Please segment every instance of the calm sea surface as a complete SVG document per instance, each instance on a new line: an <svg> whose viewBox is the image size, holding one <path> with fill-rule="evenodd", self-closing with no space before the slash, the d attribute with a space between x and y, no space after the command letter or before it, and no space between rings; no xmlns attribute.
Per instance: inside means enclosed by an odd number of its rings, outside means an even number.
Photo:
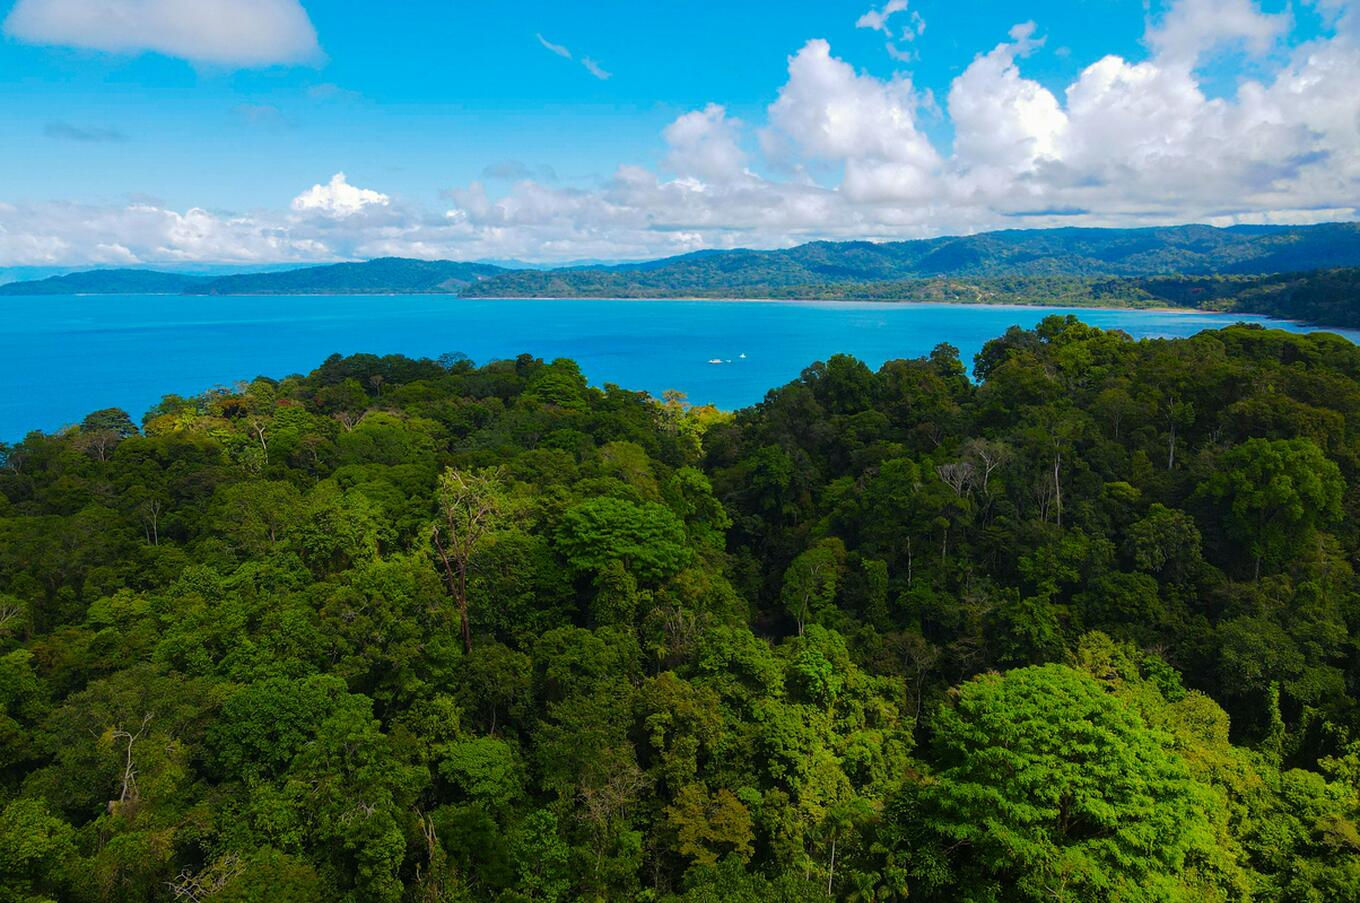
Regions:
<svg viewBox="0 0 1360 903"><path fill-rule="evenodd" d="M114 406L126 409L137 419L165 393L191 394L258 375L278 377L311 370L332 352L399 353L415 357L462 351L479 363L525 352L545 358L572 357L594 384L612 383L657 394L670 387L686 392L692 401L733 408L755 403L771 388L794 378L805 365L838 352L853 354L875 367L887 359L921 356L942 341L959 347L967 364L985 341L1015 324L1030 326L1049 313L1073 313L1097 327L1122 329L1137 337L1183 336L1245 320L1301 331L1300 324L1237 315L1056 308L824 302L460 300L446 296L351 297L331 296L202 298L174 296L51 296L0 298L0 440L15 440L31 429L54 430L81 419L90 410ZM1336 330L1359 342L1360 332Z"/></svg>

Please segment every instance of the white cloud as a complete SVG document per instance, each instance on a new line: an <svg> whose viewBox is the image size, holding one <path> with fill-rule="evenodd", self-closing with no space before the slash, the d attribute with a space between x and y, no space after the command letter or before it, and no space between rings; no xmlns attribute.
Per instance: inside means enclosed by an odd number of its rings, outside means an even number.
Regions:
<svg viewBox="0 0 1360 903"><path fill-rule="evenodd" d="M534 35L541 45L552 53L567 59L572 59L572 54L570 50L564 46L548 41L541 33Z"/></svg>
<svg viewBox="0 0 1360 903"><path fill-rule="evenodd" d="M110 207L56 203L33 205L0 205L0 260L12 261L14 265L98 264L117 263L213 261L245 263L315 259L325 251L319 242L254 217L223 216L196 208L180 213L145 204Z"/></svg>
<svg viewBox="0 0 1360 903"><path fill-rule="evenodd" d="M691 112L680 116L663 130L663 136L671 150L664 160L667 168L681 176L716 183L726 183L748 174L746 168L747 156L739 145L741 124L739 120L727 118L725 108L710 103L704 110Z"/></svg>
<svg viewBox="0 0 1360 903"><path fill-rule="evenodd" d="M910 19L910 24L901 31L901 39L905 41L911 41L924 34L926 27L926 23L924 19L918 11L913 10Z"/></svg>
<svg viewBox="0 0 1360 903"><path fill-rule="evenodd" d="M1170 7L1160 24L1149 29L1146 39L1164 65L1193 65L1205 54L1222 45L1240 44L1254 54L1263 54L1288 32L1292 24L1292 17L1288 11L1277 14L1265 14L1254 0L1180 0Z"/></svg>
<svg viewBox="0 0 1360 903"><path fill-rule="evenodd" d="M844 171L843 190L854 199L870 202L887 194L897 197L915 197L927 192L940 161L936 150L916 127L915 114L920 102L909 79L898 75L887 81L856 73L852 66L832 56L828 42L814 39L789 60L789 77L769 110L770 126L761 137L768 152L780 157L791 148L804 159L843 164Z"/></svg>
<svg viewBox="0 0 1360 903"><path fill-rule="evenodd" d="M1008 186L1017 174L1032 171L1039 161L1056 159L1068 128L1067 118L1055 96L1035 81L1021 77L1016 59L1033 51L1040 42L1034 40L1034 23L1025 23L1010 30L1013 43L1003 43L977 59L954 81L948 96L948 111L955 128L954 154L956 166L974 170L996 170L990 177L999 179L1002 187Z"/></svg>
<svg viewBox="0 0 1360 903"><path fill-rule="evenodd" d="M613 74L606 70L596 61L589 57L582 57L579 61L584 68L595 78L603 81L611 78ZM540 33L535 36L539 43L550 52L565 59L574 60L575 58L571 50L565 46L554 43L548 40Z"/></svg>
<svg viewBox="0 0 1360 903"><path fill-rule="evenodd" d="M891 59L904 63L911 63L918 60L918 54L909 49L903 49L890 41L885 44L885 49Z"/></svg>
<svg viewBox="0 0 1360 903"><path fill-rule="evenodd" d="M327 185L316 184L292 200L291 209L297 212L316 212L339 217L350 216L371 205L386 206L391 202L388 196L374 190L359 188L348 183L345 173L339 172L334 175Z"/></svg>
<svg viewBox="0 0 1360 903"><path fill-rule="evenodd" d="M859 17L855 24L857 28L865 28L880 32L889 38L885 43L885 50L892 59L905 63L915 61L916 54L903 49L893 40L893 33L888 21L895 15L907 11L909 0L890 0L880 9L872 8ZM926 23L919 11L912 10L907 25L901 29L899 40L910 43L925 32Z"/></svg>
<svg viewBox="0 0 1360 903"><path fill-rule="evenodd" d="M3 23L5 34L29 43L66 46L119 53L155 52L204 64L251 67L314 61L320 56L315 30L298 0L19 0Z"/></svg>
<svg viewBox="0 0 1360 903"><path fill-rule="evenodd" d="M908 5L907 0L890 0L880 9L873 8L861 15L855 24L857 28L866 28L881 32L885 34L889 34L888 20L895 14L906 10Z"/></svg>
<svg viewBox="0 0 1360 903"><path fill-rule="evenodd" d="M592 76L600 80L607 80L612 77L612 74L604 69L595 61L587 56L581 59L582 64Z"/></svg>
<svg viewBox="0 0 1360 903"><path fill-rule="evenodd" d="M288 209L237 214L168 210L151 203L106 208L63 204L0 205L0 265L195 260L242 262L355 259L387 254L462 259L514 257L541 261L652 257L704 248L785 246L812 239L897 239L1016 226L1300 223L1360 218L1360 37L1353 7L1326 0L1336 31L1291 47L1247 15L1205 31L1200 0L1182 0L1149 29L1144 59L1109 55L1088 65L1065 86L1048 88L1025 73L1041 42L1031 22L1013 28L1008 39L977 55L950 85L943 113L954 134L953 147L933 145L920 121L932 102L908 77L877 78L836 57L827 41L812 40L789 58L787 75L748 142L747 127L716 102L680 115L664 129L660 169L620 164L609 178L587 187L558 183L548 172L509 162L487 167L486 180L451 188L449 209L436 213L349 183L342 174L299 195ZM1189 59L1228 42L1270 48L1230 96L1209 96Z"/></svg>

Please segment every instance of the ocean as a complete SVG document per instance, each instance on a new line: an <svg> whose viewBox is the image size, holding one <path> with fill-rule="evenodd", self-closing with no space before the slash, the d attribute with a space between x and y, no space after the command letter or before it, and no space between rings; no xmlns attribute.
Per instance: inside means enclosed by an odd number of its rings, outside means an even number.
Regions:
<svg viewBox="0 0 1360 903"><path fill-rule="evenodd" d="M137 419L165 393L187 395L261 375L278 377L310 371L332 353L398 353L414 357L461 351L479 363L527 352L546 359L573 357L593 384L613 383L659 396L664 389L680 389L692 401L732 409L758 402L767 390L795 378L806 365L836 353L850 353L874 367L889 359L922 356L943 341L958 347L967 365L984 343L1014 325L1031 326L1047 315L1071 313L1097 327L1123 330L1136 337L1175 337L1246 321L1297 331L1312 329L1293 322L1244 315L1138 310L851 302L570 300L466 300L448 296L268 296L224 297L103 295L0 298L0 440L12 441L35 429L54 431L96 409L120 406ZM1360 331L1331 330L1360 342Z"/></svg>

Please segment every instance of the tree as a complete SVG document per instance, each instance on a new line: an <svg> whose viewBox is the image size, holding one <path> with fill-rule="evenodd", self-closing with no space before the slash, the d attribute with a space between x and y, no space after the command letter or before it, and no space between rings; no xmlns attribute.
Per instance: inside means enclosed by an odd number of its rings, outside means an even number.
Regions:
<svg viewBox="0 0 1360 903"><path fill-rule="evenodd" d="M641 581L657 582L678 572L690 559L686 533L682 522L666 505L650 502L639 504L615 497L593 498L574 505L563 514L556 536L557 545L575 571L589 573L601 572L611 561L619 561Z"/></svg>
<svg viewBox="0 0 1360 903"><path fill-rule="evenodd" d="M298 520L302 497L297 488L288 482L251 480L226 487L218 495L217 500L220 510L219 518L225 534L244 555L257 556L267 551L284 538L285 533ZM151 535L156 536L153 522Z"/></svg>
<svg viewBox="0 0 1360 903"><path fill-rule="evenodd" d="M510 837L510 851L516 874L515 890L521 899L556 903L566 897L570 886L569 849L560 836L558 819L548 810L542 809L528 813Z"/></svg>
<svg viewBox="0 0 1360 903"><path fill-rule="evenodd" d="M979 357L984 384L967 382L952 349L870 370L839 356L733 415L586 384L575 367L523 357L490 363L334 356L315 372L167 401L100 459L80 428L27 436L0 454L0 903L141 901L543 901L636 899L667 903L797 901L1360 900L1359 494L1342 491L1360 467L1360 344L1239 326L1183 340L1130 341L1062 317L1010 335ZM1027 277L1023 290L1142 298L1132 283ZM1167 398L1187 407L1170 460ZM961 295L976 286L952 280L912 288ZM455 551L469 549L461 585Z"/></svg>
<svg viewBox="0 0 1360 903"><path fill-rule="evenodd" d="M1195 416L1193 405L1173 398L1166 399L1162 409L1163 414L1168 426L1168 445L1167 470L1173 469L1175 465L1177 446L1178 432L1193 425Z"/></svg>
<svg viewBox="0 0 1360 903"><path fill-rule="evenodd" d="M126 438L136 435L138 431L126 412L118 408L109 408L93 412L84 418L79 429L79 442L87 451L92 453L101 461L107 460L114 447Z"/></svg>
<svg viewBox="0 0 1360 903"><path fill-rule="evenodd" d="M320 903L327 899L327 888L312 866L286 854L267 848L256 851L247 857L230 857L216 869L225 880L208 898L215 903Z"/></svg>
<svg viewBox="0 0 1360 903"><path fill-rule="evenodd" d="M482 644L462 659L458 684L460 701L465 705L468 713L479 717L490 734L496 734L503 718L507 720L515 713L526 707L530 701L530 685L532 678L532 663L527 655L515 651L500 643Z"/></svg>
<svg viewBox="0 0 1360 903"><path fill-rule="evenodd" d="M796 619L799 636L803 634L807 621L832 607L839 587L845 558L844 543L835 538L822 540L796 557L785 572L781 596L786 611Z"/></svg>
<svg viewBox="0 0 1360 903"><path fill-rule="evenodd" d="M318 574L335 574L376 557L378 550L378 510L363 492L353 489L341 492L332 482L322 482L307 495L289 534L291 545L296 548L303 560Z"/></svg>
<svg viewBox="0 0 1360 903"><path fill-rule="evenodd" d="M453 741L445 744L436 751L439 773L469 799L483 803L490 811L508 811L518 800L522 792L521 767L510 743L492 736Z"/></svg>
<svg viewBox="0 0 1360 903"><path fill-rule="evenodd" d="M1127 532L1126 547L1137 569L1155 574L1163 574L1178 580L1190 575L1201 562L1202 542L1201 535L1192 518L1184 512L1166 507L1160 503L1154 503L1143 518L1131 525Z"/></svg>
<svg viewBox="0 0 1360 903"><path fill-rule="evenodd" d="M440 478L436 490L436 501L440 517L431 530L432 543L444 571L449 591L457 607L464 649L467 654L473 649L468 613L468 573L473 557L493 534L507 524L514 511L513 503L499 471L492 469L461 471L449 467Z"/></svg>
<svg viewBox="0 0 1360 903"><path fill-rule="evenodd" d="M532 399L543 404L574 411L584 411L586 407L587 383L577 364L569 359L558 359L547 365L540 367L530 379L524 393L525 399Z"/></svg>
<svg viewBox="0 0 1360 903"><path fill-rule="evenodd" d="M849 837L853 837L860 826L873 818L875 813L869 802L859 797L852 797L830 806L818 829L822 843L826 850L827 860L827 873L826 894L831 897L835 884L838 846Z"/></svg>
<svg viewBox="0 0 1360 903"><path fill-rule="evenodd" d="M992 898L987 889L1000 881L1010 888L1010 900L1171 899L1187 896L1176 886L1188 854L1206 840L1205 797L1166 736L1148 727L1136 710L1110 694L1093 678L1062 665L1046 665L978 677L964 684L934 720L933 756L937 766L936 778L920 789L926 826L935 834L958 882L949 894L962 899Z"/></svg>
<svg viewBox="0 0 1360 903"><path fill-rule="evenodd" d="M749 861L754 852L751 815L745 805L728 788L721 788L715 793L709 793L701 784L693 783L682 788L666 811L666 818L676 838L677 852L698 865L713 865L723 855L732 854L744 862Z"/></svg>
<svg viewBox="0 0 1360 903"><path fill-rule="evenodd" d="M1224 507L1224 525L1230 538L1245 543L1254 561L1254 576L1259 578L1263 562L1277 563L1298 547L1314 529L1334 522L1341 515L1341 501L1345 486L1339 468L1309 439L1276 440L1252 438L1224 454L1212 476L1199 488L1203 496Z"/></svg>
<svg viewBox="0 0 1360 903"><path fill-rule="evenodd" d="M46 805L40 800L20 798L9 802L0 813L0 899L19 901L40 901L50 894L55 898L61 898L71 876L67 870L78 861L73 827L49 813Z"/></svg>

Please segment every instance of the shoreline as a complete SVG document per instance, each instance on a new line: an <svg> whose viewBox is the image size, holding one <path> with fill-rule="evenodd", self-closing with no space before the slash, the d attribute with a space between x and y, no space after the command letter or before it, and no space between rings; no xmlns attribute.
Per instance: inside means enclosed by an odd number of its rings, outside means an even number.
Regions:
<svg viewBox="0 0 1360 903"><path fill-rule="evenodd" d="M49 304L34 304L26 297L5 311L24 320L47 321L56 328L20 329L9 336L21 359L31 342L66 344L61 335L99 336L125 318L145 313L152 326L203 352L191 362L182 354L161 367L137 366L131 373L116 368L116 379L88 360L75 368L81 381L103 387L91 398L78 380L53 396L51 419L19 390L0 407L0 441L17 441L31 429L48 432L77 421L91 410L113 406L140 413L150 408L165 391L191 396L212 385L231 383L243 373L281 377L308 369L331 353L430 355L441 350L396 341L410 327L401 327L379 345L337 329L331 321L400 324L410 319L451 324L479 322L483 318L511 324L556 317L594 329L615 315L639 325L659 321L683 332L712 316L720 322L793 318L814 325L790 335L846 333L836 346L800 355L800 366L839 351L877 360L919 356L929 350L911 344L936 317L950 318L961 330L937 336L963 349L965 361L978 350L969 322L989 323L986 339L998 337L1008 325L1025 325L1053 314L1073 316L1103 329L1127 333L1137 340L1177 338L1245 323L1277 332L1332 334L1344 342L1360 345L1360 330L1321 326L1257 314L1179 308L924 301L855 301L692 298L690 306L664 303L683 299L463 299L443 293L393 296L365 295L235 296L261 299L238 303L180 304L180 295L48 295ZM636 375L626 379L616 371L590 375L593 386L605 381L651 388L679 387L723 410L737 410L759 400L737 396L727 373L715 385L695 367L714 358L737 358L738 347L716 346L694 352L651 383ZM260 329L277 338L264 361L254 354L224 374L204 372L205 363L233 356L215 337L234 324ZM497 359L519 351L588 360L590 347L558 348L552 335L546 349L515 340L513 350L465 348L475 360ZM862 334L879 332L878 325L900 336L889 346L867 351L853 346ZM144 390L142 370L157 371L155 391ZM309 343L310 354L298 359L290 349L298 342ZM375 299L398 296L412 300L386 305ZM539 301L519 309L496 301ZM630 310L614 302L643 301ZM491 302L459 307L458 300ZM1203 314L1198 320L1165 314Z"/></svg>
<svg viewBox="0 0 1360 903"><path fill-rule="evenodd" d="M605 295L575 296L465 296L450 292L339 292L206 294L161 292L81 292L83 293L0 294L0 304L9 299L31 301L56 298L85 298L128 297L204 299L258 298L424 298L476 302L634 302L653 303L676 302L699 303L751 303L893 306L911 305L925 307L1013 309L1048 309L1073 311L1100 310L1189 315L1231 316L1236 315L1294 324L1320 331L1360 331L1360 326L1347 326L1309 321L1256 312L1203 308L1117 304L1087 304L1057 300L1029 302L1005 301L957 301L915 300L907 298L803 298L769 297L659 296L622 297Z"/></svg>

